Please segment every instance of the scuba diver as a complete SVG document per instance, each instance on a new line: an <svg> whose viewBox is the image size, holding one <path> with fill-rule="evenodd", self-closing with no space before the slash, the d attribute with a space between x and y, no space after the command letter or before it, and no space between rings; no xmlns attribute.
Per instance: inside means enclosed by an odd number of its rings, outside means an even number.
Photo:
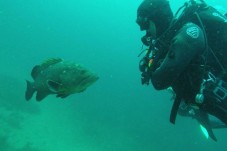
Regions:
<svg viewBox="0 0 227 151"><path fill-rule="evenodd" d="M161 90L169 88L173 90L175 97L170 116L170 122L174 124L176 119L177 113L181 114L181 105L184 104L190 108L196 109L193 117L197 119L202 126L207 130L209 135L213 140L217 140L212 131L213 128L218 128L221 124L224 128L227 124L227 58L227 49L225 48L227 44L227 17L213 7L208 5L202 0L191 0L185 2L183 6L179 8L174 16L168 0L143 0L143 1L138 8L136 21L139 26L141 31L146 31L146 35L141 38L143 44L148 47L139 56L146 52L139 64L139 68L141 72L141 83L147 85L152 84L156 90ZM221 121L215 125L210 116L212 116Z"/></svg>

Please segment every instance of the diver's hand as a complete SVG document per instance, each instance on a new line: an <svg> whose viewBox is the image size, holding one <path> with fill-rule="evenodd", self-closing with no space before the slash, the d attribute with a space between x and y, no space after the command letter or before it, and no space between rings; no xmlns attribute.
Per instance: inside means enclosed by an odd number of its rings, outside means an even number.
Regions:
<svg viewBox="0 0 227 151"><path fill-rule="evenodd" d="M147 72L143 72L141 75L141 84L144 85L144 84L149 85L150 81L150 76Z"/></svg>

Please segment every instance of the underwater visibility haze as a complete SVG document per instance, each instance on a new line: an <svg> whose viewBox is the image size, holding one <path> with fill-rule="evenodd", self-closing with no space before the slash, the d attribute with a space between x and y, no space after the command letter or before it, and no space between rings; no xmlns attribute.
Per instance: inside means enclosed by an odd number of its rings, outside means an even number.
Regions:
<svg viewBox="0 0 227 151"><path fill-rule="evenodd" d="M143 34L135 22L137 8L143 0L16 0L0 0L0 126L0 151L136 151L191 150L222 151L226 150L227 130L214 130L219 142L216 143L204 137L197 122L190 118L178 117L175 125L169 124L169 114L172 106L171 95L166 91L155 91L152 86L142 86L138 66L139 58L136 56L140 53L142 44L140 39ZM26 80L33 81L30 74L33 67L48 58L60 58L80 64L98 75L99 79L85 91L68 96L62 99L51 95L47 96L43 102L36 102L34 97L27 102L24 95L26 90ZM170 0L170 4L175 12L185 1L183 0ZM221 1L207 0L209 4L222 6L227 9L227 2Z"/></svg>

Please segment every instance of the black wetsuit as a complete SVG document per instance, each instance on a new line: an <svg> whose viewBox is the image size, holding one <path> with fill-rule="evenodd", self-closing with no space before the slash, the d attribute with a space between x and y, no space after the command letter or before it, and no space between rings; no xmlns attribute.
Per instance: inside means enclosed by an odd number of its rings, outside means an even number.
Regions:
<svg viewBox="0 0 227 151"><path fill-rule="evenodd" d="M152 74L151 80L154 87L158 90L165 89L171 86L176 94L181 94L186 101L190 101L194 100L196 94L195 91L198 92L200 85L200 80L196 83L188 80L188 78L195 78L192 80L196 81L198 75L193 75L199 66L192 68L192 65L195 64L202 54L204 53L205 47L204 35L200 27L195 24L191 23L187 23L180 29L172 40L172 42L170 46L167 54L162 63Z"/></svg>
<svg viewBox="0 0 227 151"><path fill-rule="evenodd" d="M167 53L160 66L155 67L156 69L152 72L151 76L151 80L153 85L157 90L161 90L170 87L172 87L175 93L181 97L188 104L196 104L195 99L196 96L199 92L201 83L204 77L204 70L201 69L204 67L206 60L206 66L210 68L208 69L217 76L221 75L222 70L217 61L214 57L211 52L206 49L206 45L207 46L212 49L216 56L224 67L226 70L227 64L227 47L227 19L218 12L212 7L207 7L202 10L198 12L206 31L206 35L202 29L201 25L196 17L192 18L185 22L172 38L168 48ZM199 107L205 111L212 114L220 119L227 124L227 112L223 111L219 112L219 109L213 106L207 105L209 106L204 105ZM206 37L207 39L207 45L206 42Z"/></svg>

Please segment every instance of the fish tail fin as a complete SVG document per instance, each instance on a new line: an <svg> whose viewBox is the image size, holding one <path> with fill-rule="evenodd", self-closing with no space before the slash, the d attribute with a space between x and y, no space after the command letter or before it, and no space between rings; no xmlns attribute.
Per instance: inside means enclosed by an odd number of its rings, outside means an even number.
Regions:
<svg viewBox="0 0 227 151"><path fill-rule="evenodd" d="M33 83L29 82L31 81L26 80L27 84L27 89L25 95L26 100L29 101L32 97L34 93L36 90L33 85Z"/></svg>

